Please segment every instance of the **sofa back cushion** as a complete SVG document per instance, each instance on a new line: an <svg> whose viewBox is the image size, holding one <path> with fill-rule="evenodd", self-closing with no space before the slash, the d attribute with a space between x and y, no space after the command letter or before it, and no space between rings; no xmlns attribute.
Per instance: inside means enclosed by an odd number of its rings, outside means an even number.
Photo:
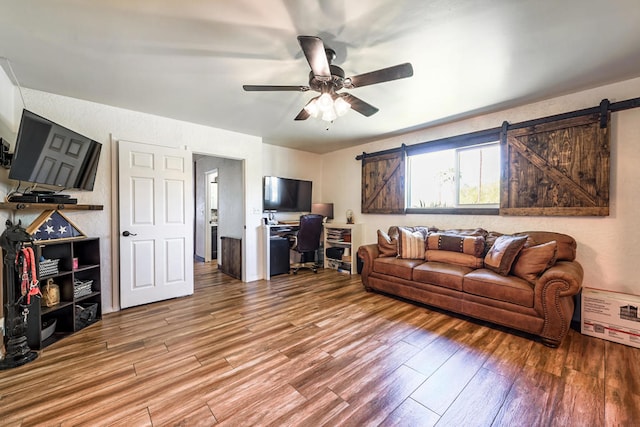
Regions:
<svg viewBox="0 0 640 427"><path fill-rule="evenodd" d="M514 235L519 236L525 235L529 236L529 245L533 246L552 241L557 241L557 261L574 261L576 257L576 252L577 244L574 238L565 234L556 232L538 231L527 231L525 232L514 233Z"/></svg>
<svg viewBox="0 0 640 427"><path fill-rule="evenodd" d="M468 254L450 251L440 250L432 250L428 249L425 253L425 260L433 262L440 262L473 268L473 269L482 268L484 264L483 258Z"/></svg>
<svg viewBox="0 0 640 427"><path fill-rule="evenodd" d="M455 229L439 230L439 232L447 234L461 235L466 236L479 236L486 237L488 231L482 228L476 228L474 229Z"/></svg>
<svg viewBox="0 0 640 427"><path fill-rule="evenodd" d="M434 232L438 231L437 227L431 226L390 226L387 233L391 238L398 237L400 228L413 232L419 231L426 237L430 232Z"/></svg>

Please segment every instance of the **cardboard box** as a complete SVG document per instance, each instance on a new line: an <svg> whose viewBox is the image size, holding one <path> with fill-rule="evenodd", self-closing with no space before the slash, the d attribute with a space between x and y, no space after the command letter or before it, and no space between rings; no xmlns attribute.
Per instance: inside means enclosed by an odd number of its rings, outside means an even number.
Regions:
<svg viewBox="0 0 640 427"><path fill-rule="evenodd" d="M582 334L600 338L634 347L640 348L640 319L639 314L640 296L589 288L583 288L581 306L581 330Z"/></svg>

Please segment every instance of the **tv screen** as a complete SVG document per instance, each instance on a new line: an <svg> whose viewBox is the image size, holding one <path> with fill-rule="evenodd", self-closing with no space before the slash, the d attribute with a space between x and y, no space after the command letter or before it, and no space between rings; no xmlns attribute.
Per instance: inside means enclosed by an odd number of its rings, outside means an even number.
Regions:
<svg viewBox="0 0 640 427"><path fill-rule="evenodd" d="M264 177L263 196L263 211L296 212L311 212L312 184L310 181L267 176Z"/></svg>
<svg viewBox="0 0 640 427"><path fill-rule="evenodd" d="M62 189L93 190L102 145L99 143L27 110L23 110L21 121L9 174L9 178L14 180L57 187Z"/></svg>

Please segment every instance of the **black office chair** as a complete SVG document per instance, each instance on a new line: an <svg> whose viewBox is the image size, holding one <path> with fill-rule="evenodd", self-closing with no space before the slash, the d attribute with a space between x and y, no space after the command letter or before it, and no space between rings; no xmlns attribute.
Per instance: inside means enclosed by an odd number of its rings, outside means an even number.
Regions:
<svg viewBox="0 0 640 427"><path fill-rule="evenodd" d="M300 227L297 233L294 237L294 242L291 249L300 255L300 262L290 264L290 272L297 274L298 270L302 268L307 268L312 269L314 273L317 273L318 266L316 262L316 253L320 246L320 241L323 223L323 216L316 214L309 214L300 216Z"/></svg>

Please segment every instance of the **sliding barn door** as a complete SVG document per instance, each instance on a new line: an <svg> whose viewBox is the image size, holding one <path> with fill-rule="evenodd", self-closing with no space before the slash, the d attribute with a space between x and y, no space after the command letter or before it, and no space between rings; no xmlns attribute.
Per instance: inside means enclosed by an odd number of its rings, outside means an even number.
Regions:
<svg viewBox="0 0 640 427"><path fill-rule="evenodd" d="M609 123L607 116L602 124L600 114L592 114L518 129L508 130L502 137L503 174L501 192L501 214L512 215L546 215L569 216L583 215L604 216L609 214L609 178L610 168Z"/></svg>
<svg viewBox="0 0 640 427"><path fill-rule="evenodd" d="M376 155L368 155L362 158L362 180L361 213L367 213L390 214L400 214L405 212L405 150L399 150L391 153Z"/></svg>

